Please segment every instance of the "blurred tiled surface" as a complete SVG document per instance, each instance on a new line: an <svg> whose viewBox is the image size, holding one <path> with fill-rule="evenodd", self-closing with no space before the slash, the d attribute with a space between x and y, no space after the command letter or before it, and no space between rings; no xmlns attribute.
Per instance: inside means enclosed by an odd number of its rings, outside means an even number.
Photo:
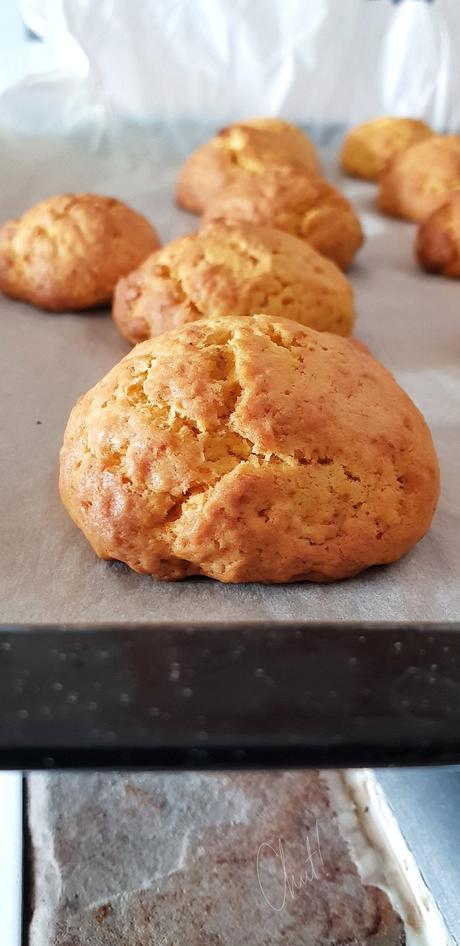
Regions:
<svg viewBox="0 0 460 946"><path fill-rule="evenodd" d="M34 868L34 912L27 946L116 946L121 943L143 946L174 946L184 943L212 946L298 946L402 946L406 941L402 923L382 890L362 884L337 821L337 805L343 806L320 772L201 773L66 773L32 774L28 779L29 816Z"/></svg>

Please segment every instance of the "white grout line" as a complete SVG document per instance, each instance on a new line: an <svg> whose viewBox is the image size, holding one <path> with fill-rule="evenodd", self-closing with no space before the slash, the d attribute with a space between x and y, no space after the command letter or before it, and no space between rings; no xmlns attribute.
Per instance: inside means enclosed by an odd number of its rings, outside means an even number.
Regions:
<svg viewBox="0 0 460 946"><path fill-rule="evenodd" d="M22 775L18 773L0 773L0 943L4 946L21 946L22 908L22 826L23 812Z"/></svg>
<svg viewBox="0 0 460 946"><path fill-rule="evenodd" d="M384 792L371 769L330 771L325 777L331 791L341 802L338 817L339 826L364 883L377 886L386 892L394 908L404 922L407 946L453 946L453 941L432 895L425 885L416 862L405 841L399 825L387 802Z"/></svg>

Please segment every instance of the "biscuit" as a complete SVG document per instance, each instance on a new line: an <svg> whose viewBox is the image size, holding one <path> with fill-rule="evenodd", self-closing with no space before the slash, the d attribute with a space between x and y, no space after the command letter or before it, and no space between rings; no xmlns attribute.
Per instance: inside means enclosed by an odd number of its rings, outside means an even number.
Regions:
<svg viewBox="0 0 460 946"><path fill-rule="evenodd" d="M130 342L135 343L202 317L249 316L262 311L269 316L290 318L320 331L330 331L342 335L351 334L355 319L353 292L348 280L336 266L304 242L283 232L242 223L234 227L219 223L208 225L199 232L174 241L149 257L138 269L119 281L114 294L113 316L121 332Z"/></svg>
<svg viewBox="0 0 460 946"><path fill-rule="evenodd" d="M9 296L28 301L41 308L52 311L79 310L108 303L111 299L115 285L119 278L138 266L149 254L161 245L154 229L144 217L119 200L94 194L67 194L49 198L35 205L19 219L8 221L0 231L0 289Z"/></svg>
<svg viewBox="0 0 460 946"><path fill-rule="evenodd" d="M422 121L407 118L387 117L382 117L352 128L345 137L341 150L340 161L342 168L348 175L369 180L376 180L389 162L396 154L406 149L410 146L429 137L433 134L429 127Z"/></svg>
<svg viewBox="0 0 460 946"><path fill-rule="evenodd" d="M431 436L423 417L387 370L352 341L327 333L318 333L293 321L257 315L252 318L203 319L139 344L77 403L70 416L61 453L60 491L68 512L101 558L121 560L135 570L168 580L199 574L227 582L327 581L349 577L370 566L396 561L423 537L429 527L438 498L439 470Z"/></svg>
<svg viewBox="0 0 460 946"><path fill-rule="evenodd" d="M419 222L424 220L445 202L446 198L452 191L460 188L460 136L450 135L448 136L434 136L397 154L382 174L379 183L378 205L384 213L405 219Z"/></svg>
<svg viewBox="0 0 460 946"><path fill-rule="evenodd" d="M244 180L229 186L220 192L208 206L204 216L204 222L223 220L233 224L245 221L256 225L274 227L304 240L318 252L331 259L343 269L347 269L364 240L359 220L351 205L341 193L320 178L314 178L301 169L293 167L273 167L251 180L250 185Z"/></svg>
<svg viewBox="0 0 460 946"><path fill-rule="evenodd" d="M449 277L460 278L460 192L452 192L444 204L431 215L419 226L415 246L417 257L422 267L430 272L442 274Z"/></svg>
<svg viewBox="0 0 460 946"><path fill-rule="evenodd" d="M298 127L280 119L252 119L231 125L223 129L212 139L194 152L185 163L178 178L176 193L177 204L190 212L201 214L211 199L224 187L237 180L253 178L263 173L267 166L297 164L316 176L320 171L320 163L314 144Z"/></svg>

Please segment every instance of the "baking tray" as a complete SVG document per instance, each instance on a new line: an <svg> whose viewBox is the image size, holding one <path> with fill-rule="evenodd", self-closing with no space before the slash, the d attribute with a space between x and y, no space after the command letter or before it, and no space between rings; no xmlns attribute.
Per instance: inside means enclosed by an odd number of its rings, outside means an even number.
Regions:
<svg viewBox="0 0 460 946"><path fill-rule="evenodd" d="M98 561L63 509L57 494L57 458L67 417L77 398L129 350L106 312L54 316L0 297L0 409L2 429L1 481L0 618L2 647L0 651L1 765L96 765L365 764L458 760L457 728L460 694L456 660L460 652L460 499L460 327L457 282L423 275L413 260L414 227L376 215L374 186L343 179L339 182L359 211L368 239L350 275L356 294L358 317L356 334L392 371L428 418L442 466L442 496L430 534L400 562L333 585L229 586L199 579L173 584L153 582L120 564ZM50 193L86 189L120 196L152 219L164 241L198 226L198 220L174 208L174 180L185 155L212 130L192 126L142 128L118 125L96 139L83 133L70 138L26 139L0 133L1 220L17 214ZM210 651L212 672L201 682L209 691L185 699L163 679L165 706L172 725L159 726L153 713L171 639L182 660L193 659L189 647ZM197 747L192 710L200 717L200 699L216 718L215 745ZM276 683L262 692L254 668L264 669L268 635L275 634L277 661L268 674ZM326 142L325 165L331 180L336 178L337 139ZM123 666L137 698L123 705ZM139 660L125 666L129 640ZM99 699L91 688L102 682ZM21 684L20 668L31 686ZM150 680L148 700L143 673ZM242 648L241 660L231 657Z"/></svg>
<svg viewBox="0 0 460 946"><path fill-rule="evenodd" d="M343 766L460 762L460 678L459 625L328 625L295 623L191 626L187 624L90 628L14 628L0 632L0 765L6 768L111 767L173 768Z"/></svg>

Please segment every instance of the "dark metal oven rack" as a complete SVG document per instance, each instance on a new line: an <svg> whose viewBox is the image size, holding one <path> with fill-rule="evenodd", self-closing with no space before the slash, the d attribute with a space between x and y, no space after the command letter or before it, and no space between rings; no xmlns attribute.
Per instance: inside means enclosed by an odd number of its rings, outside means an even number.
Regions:
<svg viewBox="0 0 460 946"><path fill-rule="evenodd" d="M460 624L262 623L242 624L99 626L25 626L0 628L0 768L143 768L185 769L275 767L340 767L460 763Z"/></svg>

